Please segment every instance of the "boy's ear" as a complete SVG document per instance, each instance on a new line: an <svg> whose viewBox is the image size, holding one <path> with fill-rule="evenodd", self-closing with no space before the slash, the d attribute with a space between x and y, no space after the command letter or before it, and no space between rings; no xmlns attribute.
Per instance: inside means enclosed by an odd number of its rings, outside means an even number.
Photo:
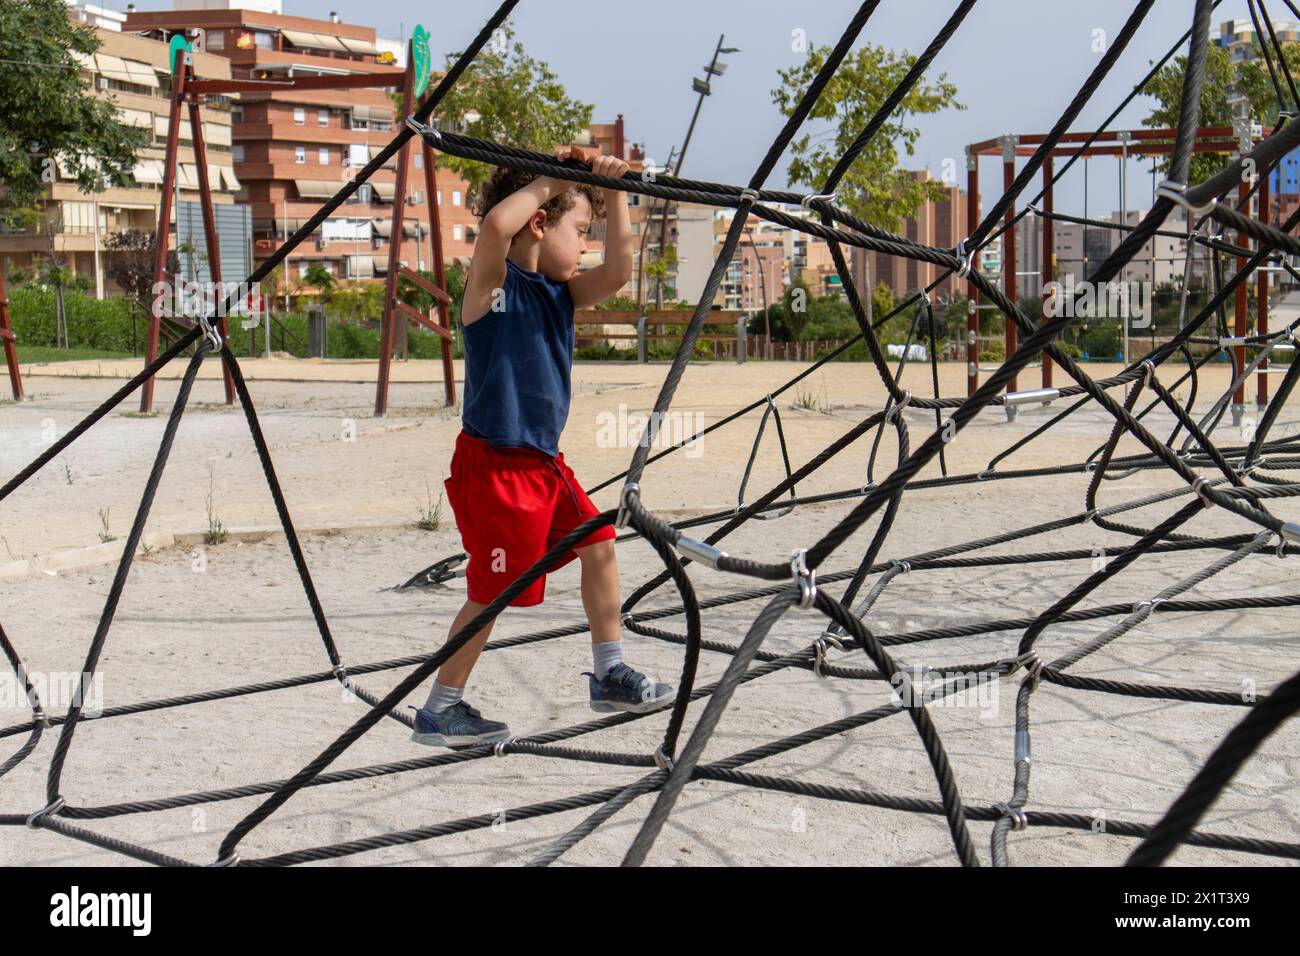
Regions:
<svg viewBox="0 0 1300 956"><path fill-rule="evenodd" d="M547 224L547 215L544 209L538 208L529 219L525 227L533 237L538 240L542 239L544 229Z"/></svg>

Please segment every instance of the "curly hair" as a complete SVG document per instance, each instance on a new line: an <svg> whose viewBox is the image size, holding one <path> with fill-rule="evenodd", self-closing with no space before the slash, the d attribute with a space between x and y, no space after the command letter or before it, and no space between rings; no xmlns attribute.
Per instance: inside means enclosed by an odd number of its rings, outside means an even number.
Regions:
<svg viewBox="0 0 1300 956"><path fill-rule="evenodd" d="M539 174L503 167L496 167L492 175L484 184L475 200L473 213L481 219L502 200L537 179ZM598 188L584 183L574 183L572 187L553 197L540 207L546 214L548 224L554 224L573 208L579 194L585 196L590 204L593 222L603 219L605 212L603 195Z"/></svg>

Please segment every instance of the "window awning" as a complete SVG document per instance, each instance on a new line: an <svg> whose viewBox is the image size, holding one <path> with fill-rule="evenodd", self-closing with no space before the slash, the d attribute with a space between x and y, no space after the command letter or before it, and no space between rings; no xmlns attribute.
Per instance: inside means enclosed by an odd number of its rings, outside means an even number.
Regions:
<svg viewBox="0 0 1300 956"><path fill-rule="evenodd" d="M354 105L351 107L352 119L368 120L370 116L370 107L365 105Z"/></svg>
<svg viewBox="0 0 1300 956"><path fill-rule="evenodd" d="M147 111L119 107L117 111L117 121L124 125L149 129L153 129L153 114Z"/></svg>
<svg viewBox="0 0 1300 956"><path fill-rule="evenodd" d="M210 123L203 123L204 140L209 144L228 146L232 145L232 131L229 125Z"/></svg>
<svg viewBox="0 0 1300 956"><path fill-rule="evenodd" d="M146 159L134 166L133 176L137 183L144 183L161 185L163 181L163 161Z"/></svg>
<svg viewBox="0 0 1300 956"><path fill-rule="evenodd" d="M342 187L342 182L332 181L304 180L295 180L300 198L307 199L329 199Z"/></svg>
<svg viewBox="0 0 1300 956"><path fill-rule="evenodd" d="M153 124L156 135L163 137L167 136L169 132L169 116L162 114L155 114ZM191 126L188 120L181 120L179 131L179 140L192 140L193 136Z"/></svg>
<svg viewBox="0 0 1300 956"><path fill-rule="evenodd" d="M198 189L199 185L198 172L196 166L192 164L183 163L178 166L180 186L184 189Z"/></svg>
<svg viewBox="0 0 1300 956"><path fill-rule="evenodd" d="M369 159L373 160L378 157L385 147L382 145L371 145L368 147L369 153ZM396 169L398 161L398 154L395 152L381 168L390 169Z"/></svg>
<svg viewBox="0 0 1300 956"><path fill-rule="evenodd" d="M222 177L228 190L233 192L237 191L241 188L241 184L234 174L233 168L222 166L220 168Z"/></svg>
<svg viewBox="0 0 1300 956"><path fill-rule="evenodd" d="M396 190L396 183L370 181L376 195L383 199L390 201L394 198Z"/></svg>
<svg viewBox="0 0 1300 956"><path fill-rule="evenodd" d="M153 88L160 87L154 68L148 64L128 59L123 61L132 83Z"/></svg>
<svg viewBox="0 0 1300 956"><path fill-rule="evenodd" d="M121 58L105 53L99 52L94 55L99 72L108 78L122 82L136 82L133 78L125 63Z"/></svg>
<svg viewBox="0 0 1300 956"><path fill-rule="evenodd" d="M93 73L97 71L97 66L93 54L83 54L78 51L69 49L69 53L72 59L79 64L81 68Z"/></svg>
<svg viewBox="0 0 1300 956"><path fill-rule="evenodd" d="M347 53L347 49L338 38L331 35L285 29L281 29L281 35L296 46L307 48L333 50Z"/></svg>
<svg viewBox="0 0 1300 956"><path fill-rule="evenodd" d="M350 276L354 278L372 278L375 274L375 257L367 255L347 256Z"/></svg>
<svg viewBox="0 0 1300 956"><path fill-rule="evenodd" d="M370 41L366 40L355 39L348 37L337 37L349 52L364 54L378 54L378 47Z"/></svg>
<svg viewBox="0 0 1300 956"><path fill-rule="evenodd" d="M391 235L391 220L378 218L371 221L376 234L381 238L389 238Z"/></svg>

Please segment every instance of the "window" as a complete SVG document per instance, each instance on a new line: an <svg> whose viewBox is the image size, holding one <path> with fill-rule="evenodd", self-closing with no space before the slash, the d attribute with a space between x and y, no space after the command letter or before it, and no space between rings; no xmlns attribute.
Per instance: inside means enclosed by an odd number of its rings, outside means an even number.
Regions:
<svg viewBox="0 0 1300 956"><path fill-rule="evenodd" d="M305 277L308 270L308 262L305 260L300 260L298 264L298 271L299 277Z"/></svg>
<svg viewBox="0 0 1300 956"><path fill-rule="evenodd" d="M329 113L328 109L322 109L318 111L318 125L321 127L329 127Z"/></svg>
<svg viewBox="0 0 1300 956"><path fill-rule="evenodd" d="M232 146L232 158L234 162L245 162L245 146L242 144L236 144Z"/></svg>
<svg viewBox="0 0 1300 956"><path fill-rule="evenodd" d="M294 121L295 125L305 125L305 120L306 112L305 108L294 108Z"/></svg>
<svg viewBox="0 0 1300 956"><path fill-rule="evenodd" d="M220 50L225 48L224 40L225 38L224 31L214 31L205 36L205 48L208 50Z"/></svg>
<svg viewBox="0 0 1300 956"><path fill-rule="evenodd" d="M463 234L464 230L462 225L458 224L453 226L453 238L458 241L464 238Z"/></svg>
<svg viewBox="0 0 1300 956"><path fill-rule="evenodd" d="M297 146L295 149L295 163L300 164L306 164L306 148L303 146Z"/></svg>
<svg viewBox="0 0 1300 956"><path fill-rule="evenodd" d="M318 151L318 160L321 165L329 165L331 161L330 155L330 151L328 147L320 147Z"/></svg>
<svg viewBox="0 0 1300 956"><path fill-rule="evenodd" d="M242 106L233 107L231 111L231 125L236 125L244 122L244 111Z"/></svg>
<svg viewBox="0 0 1300 956"><path fill-rule="evenodd" d="M461 206L461 192L458 190L452 190L452 206Z"/></svg>
<svg viewBox="0 0 1300 956"><path fill-rule="evenodd" d="M442 204L442 194L441 190L438 190L436 196L436 201L439 206L443 205Z"/></svg>
<svg viewBox="0 0 1300 956"><path fill-rule="evenodd" d="M265 32L256 31L253 33L254 39L255 47L261 49L273 49L273 34Z"/></svg>
<svg viewBox="0 0 1300 956"><path fill-rule="evenodd" d="M408 204L413 205L422 205L424 202L424 190L413 190L408 197Z"/></svg>
<svg viewBox="0 0 1300 956"><path fill-rule="evenodd" d="M423 152L418 150L414 152L414 168L419 169L423 169Z"/></svg>

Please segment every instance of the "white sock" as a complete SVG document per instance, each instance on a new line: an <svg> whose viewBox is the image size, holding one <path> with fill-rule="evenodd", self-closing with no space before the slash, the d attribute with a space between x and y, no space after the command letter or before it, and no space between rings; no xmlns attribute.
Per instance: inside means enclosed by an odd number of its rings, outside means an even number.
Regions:
<svg viewBox="0 0 1300 956"><path fill-rule="evenodd" d="M623 661L621 639L612 642L592 643L594 670L597 680L603 680L609 670Z"/></svg>

